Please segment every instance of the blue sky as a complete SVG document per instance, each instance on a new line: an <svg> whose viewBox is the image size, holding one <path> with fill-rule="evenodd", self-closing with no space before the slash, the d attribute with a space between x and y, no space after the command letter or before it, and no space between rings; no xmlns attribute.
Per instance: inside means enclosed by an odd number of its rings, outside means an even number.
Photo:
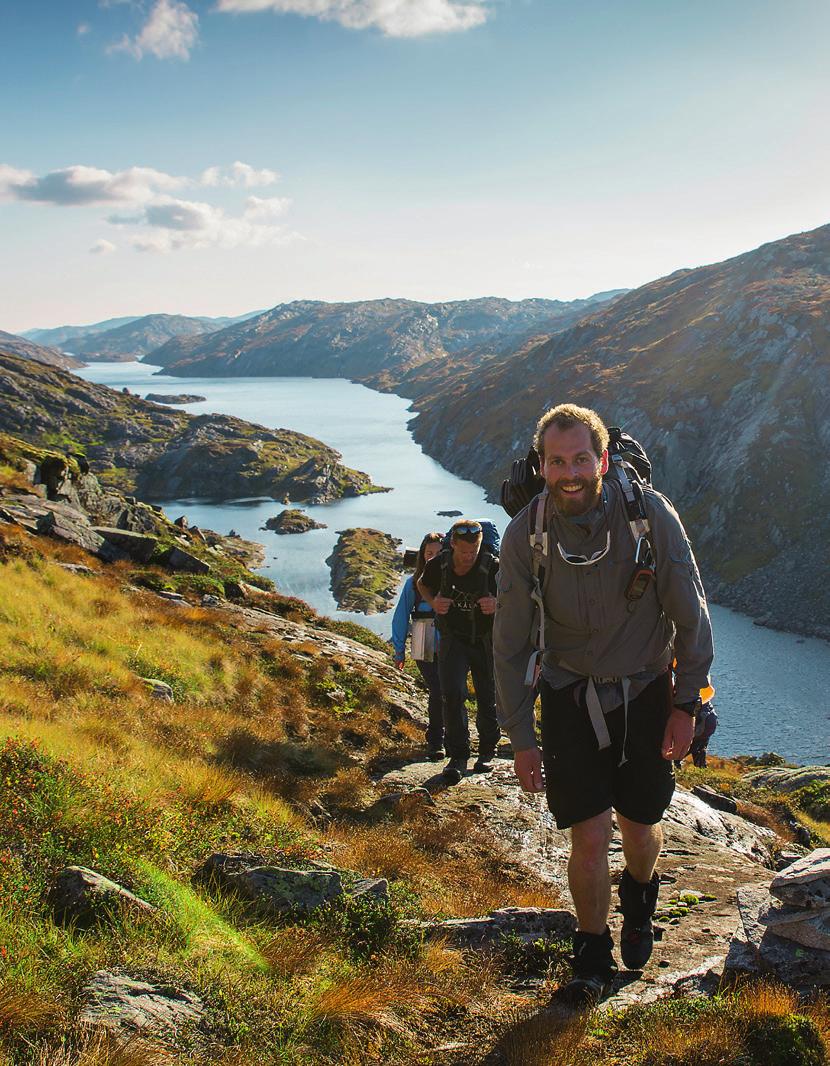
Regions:
<svg viewBox="0 0 830 1066"><path fill-rule="evenodd" d="M15 330L155 311L229 315L298 298L351 299L396 296L433 300L489 295L573 298L604 289L637 285L678 268L725 258L772 239L830 221L829 63L830 7L825 0L667 0L563 3L556 0L0 0L0 101L0 329Z"/></svg>

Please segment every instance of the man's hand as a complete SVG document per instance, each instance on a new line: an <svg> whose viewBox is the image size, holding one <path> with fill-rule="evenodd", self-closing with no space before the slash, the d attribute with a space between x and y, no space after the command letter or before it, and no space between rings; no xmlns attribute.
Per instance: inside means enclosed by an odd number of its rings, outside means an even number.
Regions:
<svg viewBox="0 0 830 1066"><path fill-rule="evenodd" d="M432 607L436 614L441 615L447 614L453 603L453 599L439 594L434 597L432 601Z"/></svg>
<svg viewBox="0 0 830 1066"><path fill-rule="evenodd" d="M487 615L491 615L495 613L497 602L496 596L483 596L477 601L479 607L483 614Z"/></svg>
<svg viewBox="0 0 830 1066"><path fill-rule="evenodd" d="M673 709L667 723L662 744L662 757L667 760L682 760L689 751L694 736L695 724L695 718L681 710Z"/></svg>
<svg viewBox="0 0 830 1066"><path fill-rule="evenodd" d="M535 793L544 791L545 787L543 773L541 751L535 747L514 753L514 770L520 782L522 789L526 792Z"/></svg>

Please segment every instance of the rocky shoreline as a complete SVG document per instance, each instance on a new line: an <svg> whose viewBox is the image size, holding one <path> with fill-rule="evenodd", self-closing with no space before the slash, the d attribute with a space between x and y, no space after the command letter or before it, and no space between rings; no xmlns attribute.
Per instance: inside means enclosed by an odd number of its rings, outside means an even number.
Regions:
<svg viewBox="0 0 830 1066"><path fill-rule="evenodd" d="M310 436L283 429L273 430L225 415L194 415L150 403L127 392L89 383L64 371L6 353L0 347L0 430L39 446L79 455L104 484L140 497L159 500L195 496L222 499L261 495L320 503L387 489L373 485L368 475L342 465L340 453Z"/></svg>

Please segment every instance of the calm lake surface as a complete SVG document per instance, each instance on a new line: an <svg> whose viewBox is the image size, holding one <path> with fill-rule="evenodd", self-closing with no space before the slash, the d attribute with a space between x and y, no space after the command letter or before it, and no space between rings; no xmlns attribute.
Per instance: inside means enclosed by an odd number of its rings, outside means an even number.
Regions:
<svg viewBox="0 0 830 1066"><path fill-rule="evenodd" d="M260 528L284 506L271 498L214 502L202 499L160 500L172 518L185 513L191 522L226 534L232 527L244 537L264 543L268 555L263 570L283 593L301 597L322 613L358 621L385 637L391 631L391 613L366 617L337 610L329 588L329 570L325 563L341 530L354 526L375 527L398 537L405 545L416 547L425 531L446 529L453 519L436 515L438 510L457 510L468 516L491 519L502 532L507 521L502 509L486 502L483 488L454 476L423 453L408 431L409 401L393 395L381 394L341 379L283 378L178 378L154 375L154 367L137 363L94 364L75 372L87 380L140 394L184 392L206 396L206 401L184 407L190 414L225 413L273 428L283 427L315 436L342 453L345 465L367 472L376 484L390 487L394 491L314 506L299 505L328 528L299 535L280 536ZM772 750L799 764L830 762L830 644L755 627L749 618L724 608L712 606L717 656L713 671L720 725L709 746L714 754L757 754Z"/></svg>

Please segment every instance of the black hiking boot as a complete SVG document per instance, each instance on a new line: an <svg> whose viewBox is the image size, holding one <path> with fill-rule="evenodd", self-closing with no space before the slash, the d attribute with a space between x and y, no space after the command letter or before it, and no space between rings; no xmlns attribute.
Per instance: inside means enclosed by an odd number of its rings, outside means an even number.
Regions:
<svg viewBox="0 0 830 1066"><path fill-rule="evenodd" d="M473 768L473 773L488 773L493 771L493 760L495 757L495 751L485 751L479 753Z"/></svg>
<svg viewBox="0 0 830 1066"><path fill-rule="evenodd" d="M656 907L659 889L659 876L655 871L649 883L642 883L635 881L626 868L623 872L619 886L619 895L623 920L620 941L620 950L623 963L628 969L639 970L643 968L651 956L654 940L652 920Z"/></svg>
<svg viewBox="0 0 830 1066"><path fill-rule="evenodd" d="M607 993L617 969L613 956L613 943L610 930L607 926L603 934L593 934L577 930L573 936L572 979L555 991L551 1002L576 1009L587 1009L596 1005Z"/></svg>
<svg viewBox="0 0 830 1066"><path fill-rule="evenodd" d="M443 747L429 747L427 753L428 760L434 762L442 760L445 756L445 752Z"/></svg>
<svg viewBox="0 0 830 1066"><path fill-rule="evenodd" d="M443 778L450 784L458 784L462 779L463 775L467 768L467 758L452 756L449 760L442 773Z"/></svg>

